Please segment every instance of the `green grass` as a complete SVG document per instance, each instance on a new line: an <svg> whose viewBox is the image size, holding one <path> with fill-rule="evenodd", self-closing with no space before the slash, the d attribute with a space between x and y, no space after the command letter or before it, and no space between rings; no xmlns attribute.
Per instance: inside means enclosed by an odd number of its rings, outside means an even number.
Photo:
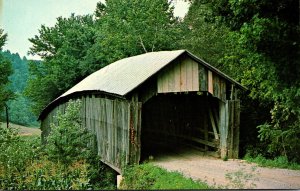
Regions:
<svg viewBox="0 0 300 191"><path fill-rule="evenodd" d="M124 179L121 184L121 189L137 189L142 190L149 189L153 190L162 189L209 189L210 187L205 183L199 181L195 181L190 178L186 178L181 174L177 172L169 172L166 170L155 166L149 163L128 167L126 168L123 174Z"/></svg>
<svg viewBox="0 0 300 191"><path fill-rule="evenodd" d="M271 159L267 159L263 156L260 154L256 157L252 157L248 154L246 154L244 158L246 161L255 163L259 165L259 166L266 167L283 168L296 170L300 170L300 164L294 163L288 161L287 157L283 156L281 156L277 157L272 160Z"/></svg>

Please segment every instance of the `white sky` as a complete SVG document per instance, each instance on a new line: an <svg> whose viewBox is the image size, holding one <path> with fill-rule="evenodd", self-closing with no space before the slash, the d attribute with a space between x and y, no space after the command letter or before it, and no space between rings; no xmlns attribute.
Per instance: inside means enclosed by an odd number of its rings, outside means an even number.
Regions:
<svg viewBox="0 0 300 191"><path fill-rule="evenodd" d="M56 18L60 16L69 17L73 12L77 15L92 14L95 10L97 2L101 1L103 2L105 0L0 0L0 28L4 29L5 33L8 33L8 40L5 45L3 49L5 50L9 50L13 53L18 52L21 57L25 56L30 59L38 59L38 57L27 56L27 53L31 44L28 40L28 38L31 38L38 34L38 30L43 23L47 26L52 26L56 23ZM175 0L176 2L174 13L176 17L177 16L183 17L186 13L188 9L188 4L182 0Z"/></svg>

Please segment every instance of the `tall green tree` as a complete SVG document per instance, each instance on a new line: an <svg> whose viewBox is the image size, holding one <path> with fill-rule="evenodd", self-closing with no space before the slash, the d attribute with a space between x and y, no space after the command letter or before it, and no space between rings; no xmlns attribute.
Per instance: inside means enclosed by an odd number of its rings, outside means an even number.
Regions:
<svg viewBox="0 0 300 191"><path fill-rule="evenodd" d="M182 33L180 41L181 46L185 49L187 49L196 55L205 60L209 63L219 68L223 71L226 71L227 68L223 66L220 62L221 58L223 58L228 47L226 43L226 39L230 31L227 27L222 24L213 22L209 22L213 14L211 9L205 4L203 4L199 1L192 1L190 5L188 12L183 21L181 25L181 33Z"/></svg>
<svg viewBox="0 0 300 191"><path fill-rule="evenodd" d="M221 60L230 70L231 74L249 88L250 92L250 98L265 103L270 106L270 120L259 126L259 136L262 141L267 144L269 153L273 155L286 155L291 159L300 161L300 145L297 140L300 136L300 81L298 77L300 73L299 61L300 59L300 50L299 6L299 1L295 0L276 0L272 1L264 0L260 1L256 0L215 0L211 1L199 0L200 3L205 5L211 9L211 14L210 21L224 24L231 30L226 40L229 48L225 55Z"/></svg>
<svg viewBox="0 0 300 191"><path fill-rule="evenodd" d="M30 49L29 53L32 55L37 55L41 57L43 61L33 61L29 63L30 69L30 78L25 92L28 97L36 103L33 106L33 112L38 115L42 108L46 106L51 101L85 77L99 67L97 62L93 58L88 56L89 49L94 44L95 38L94 21L91 15L81 16L76 16L73 14L68 18L59 17L54 27L47 27L42 25L39 31L39 34L29 40L33 45Z"/></svg>
<svg viewBox="0 0 300 191"><path fill-rule="evenodd" d="M97 39L94 48L95 52L100 49L102 50L98 57L105 57L107 58L106 62L109 63L122 58L153 51L168 50L174 49L178 47L179 32L178 19L173 16L173 8L168 0L133 0L129 1L125 0L107 0L105 5L100 2L97 4L96 15L99 17L97 21Z"/></svg>
<svg viewBox="0 0 300 191"><path fill-rule="evenodd" d="M11 64L8 59L5 58L2 54L2 52L0 54L0 95L0 110L1 112L4 108L6 102L13 97L13 93L12 91L8 89L9 79L9 75L13 74L12 73L12 69ZM7 37L7 36L1 28L0 31L0 51L2 51L2 47L3 47L6 41Z"/></svg>

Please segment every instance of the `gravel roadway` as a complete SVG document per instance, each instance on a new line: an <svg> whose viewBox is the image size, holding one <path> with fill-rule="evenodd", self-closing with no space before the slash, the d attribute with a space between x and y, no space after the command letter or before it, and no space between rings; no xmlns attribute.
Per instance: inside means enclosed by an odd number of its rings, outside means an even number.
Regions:
<svg viewBox="0 0 300 191"><path fill-rule="evenodd" d="M216 188L227 188L266 189L300 189L300 170L293 170L273 168L258 167L256 164L237 159L229 159L227 162L220 159L204 155L204 153L193 149L185 150L159 155L154 155L154 159L151 161L156 165L162 167L170 171L180 171L185 177L190 177L195 180L199 180L205 182L209 185L213 186ZM231 181L227 176L232 177Z"/></svg>

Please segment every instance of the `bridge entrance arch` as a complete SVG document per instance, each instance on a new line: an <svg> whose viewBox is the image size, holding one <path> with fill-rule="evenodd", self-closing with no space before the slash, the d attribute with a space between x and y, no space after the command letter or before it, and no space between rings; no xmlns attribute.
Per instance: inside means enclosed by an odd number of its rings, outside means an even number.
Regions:
<svg viewBox="0 0 300 191"><path fill-rule="evenodd" d="M164 153L164 152L180 150L183 147L192 147L217 156L220 154L220 141L219 118L219 100L204 92L202 93L195 93L167 94L160 94L147 101L142 107L142 117L141 140L141 160L147 159L151 156Z"/></svg>

